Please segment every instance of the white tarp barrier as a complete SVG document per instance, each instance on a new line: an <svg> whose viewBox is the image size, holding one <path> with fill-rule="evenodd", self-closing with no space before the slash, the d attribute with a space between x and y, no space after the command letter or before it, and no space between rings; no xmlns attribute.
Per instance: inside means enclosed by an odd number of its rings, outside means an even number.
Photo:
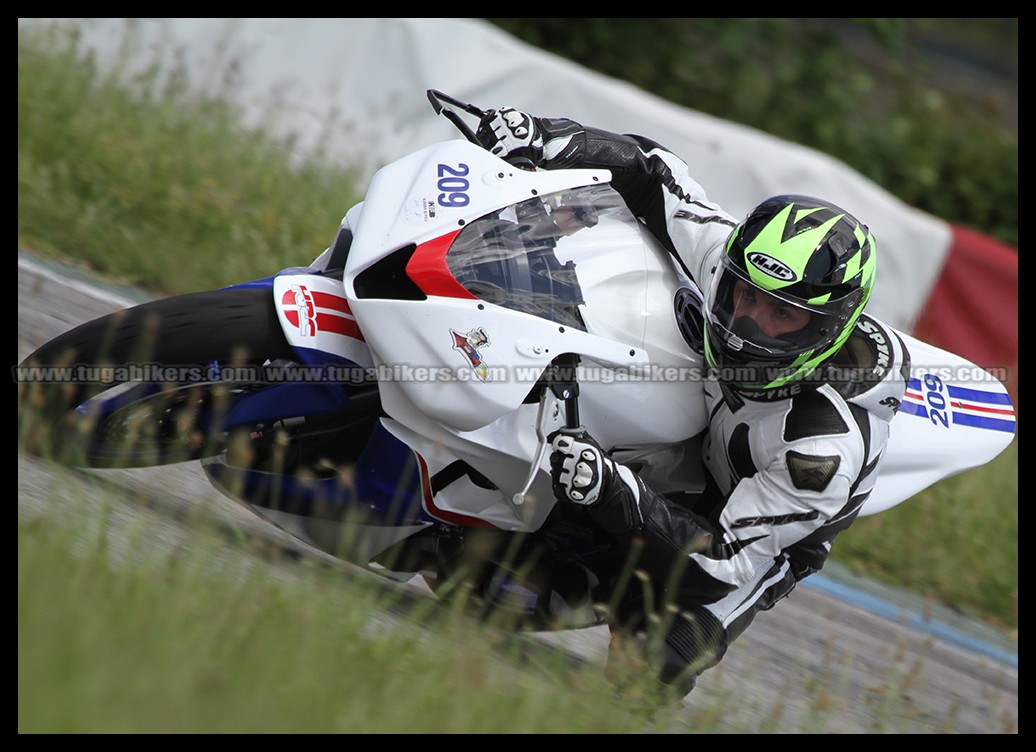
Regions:
<svg viewBox="0 0 1036 752"><path fill-rule="evenodd" d="M165 71L182 70L193 89L222 97L239 107L248 125L261 126L280 136L295 134L300 150L322 144L331 157L359 167L367 175L388 161L433 141L461 137L444 118L434 115L424 92L430 87L485 108L511 105L541 116L566 116L605 129L647 135L684 157L711 198L736 215L742 215L762 199L782 192L820 195L846 208L871 227L879 247L878 283L869 310L892 325L910 331L950 251L951 231L946 222L912 208L840 162L814 150L678 106L619 81L598 74L530 46L477 19L409 18L282 19L244 18L114 19L60 19L80 25L82 50L93 52L104 66L119 64L128 76L158 64ZM20 19L19 25L59 19Z"/></svg>

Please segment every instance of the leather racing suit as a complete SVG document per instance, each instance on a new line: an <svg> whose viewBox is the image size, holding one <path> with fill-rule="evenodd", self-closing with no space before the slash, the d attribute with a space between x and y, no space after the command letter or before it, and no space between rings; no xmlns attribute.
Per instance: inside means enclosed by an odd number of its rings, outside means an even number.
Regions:
<svg viewBox="0 0 1036 752"><path fill-rule="evenodd" d="M910 358L899 336L864 313L841 351L822 367L822 378L762 392L739 391L708 376L705 387L710 422L702 453L709 481L705 494L690 502L663 497L626 469L618 472L588 513L614 537L643 545L636 565L647 572L653 585L652 601L633 595L624 602L616 627L643 628L648 603L677 606L678 614L668 628L661 657L663 682L684 681L689 691L697 674L716 663L757 614L787 595L798 581L823 567L835 537L852 523L873 488L892 420L905 393ZM587 128L569 119L534 118L543 138L543 157L537 165L546 168L606 168L613 174L612 184L631 210L677 259L702 290L706 289L736 219L708 199L681 159L650 139Z"/></svg>

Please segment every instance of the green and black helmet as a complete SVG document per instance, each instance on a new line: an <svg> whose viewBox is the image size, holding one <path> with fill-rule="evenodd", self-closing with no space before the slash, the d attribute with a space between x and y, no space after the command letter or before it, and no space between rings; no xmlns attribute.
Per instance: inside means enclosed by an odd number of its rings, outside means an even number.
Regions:
<svg viewBox="0 0 1036 752"><path fill-rule="evenodd" d="M720 380L743 390L774 389L807 377L842 348L871 295L876 271L875 243L869 229L844 210L828 202L806 196L786 195L771 198L758 205L732 232L705 298L705 354L708 365L715 369Z"/></svg>

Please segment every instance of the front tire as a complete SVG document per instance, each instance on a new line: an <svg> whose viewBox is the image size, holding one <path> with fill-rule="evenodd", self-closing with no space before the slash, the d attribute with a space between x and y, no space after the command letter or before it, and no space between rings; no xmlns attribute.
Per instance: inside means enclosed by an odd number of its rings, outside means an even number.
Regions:
<svg viewBox="0 0 1036 752"><path fill-rule="evenodd" d="M153 382L127 387L139 373L205 372L215 364L243 364L296 358L279 325L270 289L243 287L184 295L150 302L114 313L86 323L42 345L19 366L19 419L24 450L71 464L91 467L142 466L197 458L218 449L184 422L202 410L211 412L221 389L243 386L213 383ZM121 408L100 415L84 406L87 400L121 386L126 391ZM134 437L134 423L141 429Z"/></svg>

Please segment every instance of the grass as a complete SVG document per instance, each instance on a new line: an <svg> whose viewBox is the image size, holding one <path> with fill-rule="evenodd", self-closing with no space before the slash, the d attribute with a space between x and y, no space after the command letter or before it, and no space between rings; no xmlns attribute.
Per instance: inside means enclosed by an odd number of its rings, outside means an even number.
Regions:
<svg viewBox="0 0 1036 752"><path fill-rule="evenodd" d="M848 717L864 722L871 733L897 733L909 728L915 693L924 692L920 666L909 660L872 685L863 699L850 684L852 656L840 656L836 645L824 647L832 655L801 691L788 673L789 692L753 693L754 667L731 683L715 675L686 708L661 697L644 673L617 687L595 665L580 665L534 641L474 620L455 606L408 596L363 573L285 556L276 543L232 522L196 512L174 525L162 499L129 497L91 476L48 467L32 490L43 503L18 505L18 727L20 733L238 733L261 734L312 733L425 734L841 733ZM1009 719L990 718L990 728L1013 734ZM937 730L952 734L957 721L951 712Z"/></svg>
<svg viewBox="0 0 1036 752"><path fill-rule="evenodd" d="M1003 453L986 466L947 479L893 509L855 522L851 531L837 538L832 556L859 573L928 597L931 601L994 624L1017 637L1018 617L1018 441L1017 437Z"/></svg>
<svg viewBox="0 0 1036 752"><path fill-rule="evenodd" d="M18 242L39 251L77 260L112 277L162 293L182 293L214 288L269 274L284 267L307 264L328 246L344 213L356 200L355 176L347 168L326 163L319 154L299 155L290 140L280 141L237 127L233 113L219 100L188 96L179 77L160 79L157 70L139 79L132 91L97 73L91 60L78 60L64 36L36 28L19 32L18 121Z"/></svg>
<svg viewBox="0 0 1036 752"><path fill-rule="evenodd" d="M133 551L112 552L111 517L95 511L72 530L43 517L19 525L19 729L24 732L167 731L282 732L325 731L502 733L665 730L673 718L621 702L594 676L555 667L532 671L491 633L473 638L469 622L441 618L434 624L435 645L427 645L429 629L394 625L382 635L371 629L370 614L385 611L384 593L339 575L300 567L287 582L283 570L198 530L187 556L149 554L147 529L128 540ZM19 30L18 244L94 268L117 280L166 294L209 289L308 262L324 249L359 189L349 168L296 153L291 142L241 130L230 111L218 101L192 99L177 81L144 77L130 90L101 75L88 60L77 60L61 36ZM860 520L836 542L832 557L851 568L1009 629L1018 629L1017 441L990 465L958 476L881 515ZM697 730L710 728L709 710L701 710ZM130 554L138 566L117 565ZM225 557L241 558L229 570ZM434 615L419 614L426 626Z"/></svg>
<svg viewBox="0 0 1036 752"><path fill-rule="evenodd" d="M195 521L188 545L156 552L154 523L142 516L117 531L111 508L93 501L74 512L76 491L63 487L57 494L66 499L62 515L78 518L77 527L42 515L22 520L18 530L19 729L20 733L615 733L677 724L675 712L647 715L646 706L620 702L598 672L566 670L558 653L535 665L484 627L425 601L402 617L391 615L398 598L362 576L251 555L246 548L232 547L210 526Z"/></svg>

